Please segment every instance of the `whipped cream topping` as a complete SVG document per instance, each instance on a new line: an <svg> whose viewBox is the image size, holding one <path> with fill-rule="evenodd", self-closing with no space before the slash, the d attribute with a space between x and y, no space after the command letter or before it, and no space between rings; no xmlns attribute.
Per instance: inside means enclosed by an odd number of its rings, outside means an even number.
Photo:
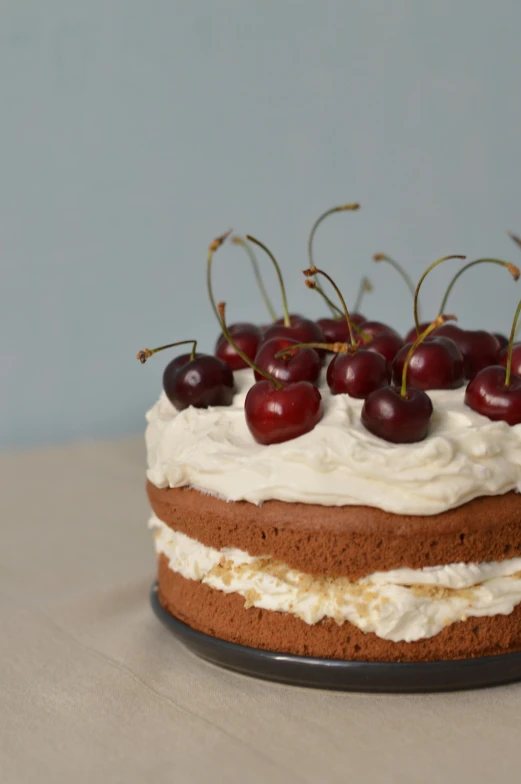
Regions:
<svg viewBox="0 0 521 784"><path fill-rule="evenodd" d="M391 444L369 433L359 421L363 402L344 395L331 395L325 383L320 388L324 404L324 418L312 431L291 441L269 446L258 445L251 435L245 422L244 399L253 379L252 370L235 372L236 393L232 406L177 411L164 394L147 414L146 438L149 480L159 488L189 486L231 501L245 500L258 505L268 499L335 506L368 505L399 514L430 515L440 513L482 495L497 495L521 488L521 424L513 427L504 422L494 422L463 405L464 389L429 391L434 407L429 436L424 441L412 444Z"/></svg>
<svg viewBox="0 0 521 784"><path fill-rule="evenodd" d="M344 578L314 578L265 557L253 557L243 551L233 548L213 549L171 528L152 515L148 526L155 531L155 549L168 559L170 569L188 579L199 581L223 593L237 593L245 598L245 608L254 607L292 614L311 625L325 618L333 618L339 625L347 621L365 632L372 632L383 639L409 642L434 636L447 626L472 616L508 615L521 600L521 557L496 563L467 564L461 563L415 570L402 568L386 572L376 572L356 582L351 582Z"/></svg>

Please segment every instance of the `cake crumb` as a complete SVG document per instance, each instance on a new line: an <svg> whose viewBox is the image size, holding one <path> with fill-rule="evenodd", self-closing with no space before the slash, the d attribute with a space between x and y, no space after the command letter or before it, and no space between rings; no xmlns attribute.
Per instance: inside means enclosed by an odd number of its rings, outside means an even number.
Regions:
<svg viewBox="0 0 521 784"><path fill-rule="evenodd" d="M254 589L250 589L245 592L244 596L246 601L244 605L245 609L250 609L255 603L257 601L261 598L260 594Z"/></svg>

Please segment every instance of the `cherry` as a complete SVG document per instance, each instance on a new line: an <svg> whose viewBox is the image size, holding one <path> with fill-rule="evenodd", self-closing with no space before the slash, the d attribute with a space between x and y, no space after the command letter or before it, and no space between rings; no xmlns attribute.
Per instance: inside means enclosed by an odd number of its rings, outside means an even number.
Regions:
<svg viewBox="0 0 521 784"><path fill-rule="evenodd" d="M137 357L143 365L149 357L162 350L187 343L193 343L192 353L178 356L166 366L163 376L163 385L165 393L170 401L179 411L191 406L198 408L206 408L210 406L227 406L232 403L234 392L234 382L232 370L220 359L212 355L195 354L197 341L182 341L152 349L144 349L137 353Z"/></svg>
<svg viewBox="0 0 521 784"><path fill-rule="evenodd" d="M404 342L398 332L391 327L378 321L365 321L357 328L362 338L365 349L372 352L376 352L382 355L389 363L393 362L394 358L398 352L403 346Z"/></svg>
<svg viewBox="0 0 521 784"><path fill-rule="evenodd" d="M264 445L277 444L297 437L311 431L322 418L322 401L320 393L314 385L305 381L290 384L285 387L277 388L272 381L264 379L255 383L248 391L245 401L245 414L248 427L256 441Z"/></svg>
<svg viewBox="0 0 521 784"><path fill-rule="evenodd" d="M403 363L401 379L401 387L393 386L385 386L372 392L365 400L361 415L362 423L372 433L394 443L409 443L423 440L427 435L433 408L431 400L424 390L407 385L407 376L410 362L417 349L430 334L444 323L450 317L440 314L426 329L422 331L408 349ZM445 261L454 258L465 258L460 256L447 256L439 259L428 267L420 278L414 293L414 319L417 331L419 331L418 306L418 296L423 280L433 268ZM365 330L365 325L361 327Z"/></svg>
<svg viewBox="0 0 521 784"><path fill-rule="evenodd" d="M500 333L494 332L496 333L492 333L497 340L499 344L500 348L500 351L508 347L508 338L501 333Z"/></svg>
<svg viewBox="0 0 521 784"><path fill-rule="evenodd" d="M372 338L377 338L385 335L400 338L403 345L403 340L400 334L394 329L387 324L384 324L380 321L363 321L360 325L360 332L363 333L363 338L367 335Z"/></svg>
<svg viewBox="0 0 521 784"><path fill-rule="evenodd" d="M511 366L513 374L514 373L517 375L521 375L521 343L514 343L512 349ZM508 359L508 348L504 349L500 352L498 364L502 366L502 367L506 367Z"/></svg>
<svg viewBox="0 0 521 784"><path fill-rule="evenodd" d="M403 339L396 333L394 334L389 333L387 334L381 334L377 336L372 340L364 344L364 348L368 351L380 354L390 363L392 363L396 355L404 345ZM366 328L362 327L364 334Z"/></svg>
<svg viewBox="0 0 521 784"><path fill-rule="evenodd" d="M335 354L329 364L327 371L327 383L333 395L344 393L354 398L364 399L374 390L389 384L391 377L391 370L388 362L380 353L359 349L353 354Z"/></svg>
<svg viewBox="0 0 521 784"><path fill-rule="evenodd" d="M296 340L285 338L274 338L263 342L253 360L256 367L274 377L283 385L300 381L305 381L315 384L319 378L322 365L321 360L316 350L312 348L292 348L299 345ZM254 374L257 381L265 376L256 369Z"/></svg>
<svg viewBox="0 0 521 784"><path fill-rule="evenodd" d="M198 356L181 367L171 367L172 363L166 366L163 376L163 387L169 400L178 410L182 410L191 405L196 408L206 408L210 406L227 406L232 403L234 392L234 383L233 374L228 365L218 358L210 355Z"/></svg>
<svg viewBox="0 0 521 784"><path fill-rule="evenodd" d="M416 327L417 326L412 327L406 335L405 338L405 343L413 343L422 332L429 326L430 322L421 322L419 325L419 332Z"/></svg>
<svg viewBox="0 0 521 784"><path fill-rule="evenodd" d="M344 342L348 340L349 332L344 316L341 310L336 307L320 288L315 287L331 308L340 315L334 317L317 319L317 323L320 327L323 333L326 342ZM355 305L355 312L350 314L351 322L356 326L360 326L363 322L367 321L366 317L357 310L360 305L364 293L369 292L373 290L372 284L367 278L363 278L361 282Z"/></svg>
<svg viewBox="0 0 521 784"><path fill-rule="evenodd" d="M344 318L320 318L316 322L321 329L326 342L346 342L349 338L349 332L348 327ZM356 326L360 326L367 319L361 313L350 313L351 322Z"/></svg>
<svg viewBox="0 0 521 784"><path fill-rule="evenodd" d="M437 329L437 335L448 337L457 345L463 356L465 375L467 379L473 379L481 369L498 363L500 346L497 338L490 333L483 330L464 330L453 324L446 324Z"/></svg>
<svg viewBox="0 0 521 784"><path fill-rule="evenodd" d="M226 324L224 303L215 304L211 281L211 270L213 254L224 242L227 235L223 235L212 242L208 248L207 267L208 294L213 307L219 317L223 334L236 351L253 370L264 376L263 380L255 382L247 393L245 403L245 417L246 423L254 439L262 444L276 444L295 438L312 430L322 417L322 398L317 388L307 381L289 383L285 386L276 378L258 367L237 345Z"/></svg>
<svg viewBox="0 0 521 784"><path fill-rule="evenodd" d="M366 317L362 314L358 312L355 311L354 313L350 314L351 320L356 326L362 326L360 325L367 321Z"/></svg>
<svg viewBox="0 0 521 784"><path fill-rule="evenodd" d="M366 399L362 408L361 419L367 430L383 439L393 443L410 443L423 440L427 435L433 408L432 403L428 395L422 390L407 386L405 396L402 395L399 387L386 386L372 392Z"/></svg>
<svg viewBox="0 0 521 784"><path fill-rule="evenodd" d="M449 337L457 344L464 357L466 378L473 379L479 371L486 367L497 364L499 352L501 345L497 337L484 330L464 330L452 324L446 324L438 330L437 334ZM497 265L506 268L516 281L521 273L518 267L511 263L496 259L486 258L480 258L465 265L455 274L446 291L440 306L440 313L444 312L448 298L458 278L472 267L485 263Z"/></svg>
<svg viewBox="0 0 521 784"><path fill-rule="evenodd" d="M347 342L349 338L349 330L347 325L345 319L325 318L321 318L316 322L322 331L326 342Z"/></svg>
<svg viewBox="0 0 521 784"><path fill-rule="evenodd" d="M364 334L374 338L384 335L390 335L398 338L403 341L398 332L391 327L381 322L375 321L365 321L360 325L360 329Z"/></svg>
<svg viewBox="0 0 521 784"><path fill-rule="evenodd" d="M431 389L455 389L460 387L465 383L464 362L463 356L455 343L448 338L435 336L421 343L414 351L409 361L408 372L408 385L415 388L424 390ZM397 354L393 363L393 383L398 384L402 377L404 364L411 348L411 344L407 344Z"/></svg>
<svg viewBox="0 0 521 784"><path fill-rule="evenodd" d="M229 329L236 343L249 358L253 359L255 356L262 338L262 334L260 328L250 323L241 323L232 324ZM246 368L248 365L229 343L225 336L221 334L217 341L215 348L215 354L223 361L234 371Z"/></svg>
<svg viewBox="0 0 521 784"><path fill-rule="evenodd" d="M263 339L265 341L275 338L286 338L293 339L299 343L318 342L325 342L324 334L317 323L309 319L297 316L289 316L289 324L277 323L269 327L264 334Z"/></svg>
<svg viewBox="0 0 521 784"><path fill-rule="evenodd" d="M299 313L290 313L289 316L290 321L296 321L307 320L306 317ZM284 316L274 320L273 324L276 325L285 325L285 318Z"/></svg>
<svg viewBox="0 0 521 784"><path fill-rule="evenodd" d="M193 353L188 353L180 355L173 359L169 364L172 372L177 369L183 367L189 362L193 359L198 358L205 355L195 352ZM139 352L137 357L143 364L146 359L141 359L141 355L149 350L145 348L144 352ZM156 352L154 350L151 354Z"/></svg>
<svg viewBox="0 0 521 784"><path fill-rule="evenodd" d="M385 440L395 443L410 443L423 440L427 435L433 410L432 402L427 394L423 390L407 386L407 373L410 360L417 348L434 329L446 318L440 315L417 339L409 349L404 364L402 373L401 386L384 386L370 393L364 402L361 414L361 421L367 430Z"/></svg>
<svg viewBox="0 0 521 784"><path fill-rule="evenodd" d="M470 408L494 421L501 420L511 425L521 424L521 377L511 372L508 385L506 381L507 369L501 366L491 366L481 370L468 384L465 394L465 402Z"/></svg>
<svg viewBox="0 0 521 784"><path fill-rule="evenodd" d="M313 290L317 285L317 276L321 275L325 277L334 288L342 305L349 342L332 342L328 348L337 354L329 365L327 373L327 382L333 394L346 393L353 397L364 398L373 390L388 383L391 375L389 365L383 356L377 353L361 349L356 337L354 327L342 293L332 278L322 270L313 266L302 272L306 277L306 285Z"/></svg>
<svg viewBox="0 0 521 784"><path fill-rule="evenodd" d="M510 335L506 363L506 368L498 365L488 367L480 370L468 384L465 394L465 402L470 408L494 421L504 421L511 425L521 424L521 376L512 372L512 362L514 347L514 338L521 309L521 300L515 312Z"/></svg>

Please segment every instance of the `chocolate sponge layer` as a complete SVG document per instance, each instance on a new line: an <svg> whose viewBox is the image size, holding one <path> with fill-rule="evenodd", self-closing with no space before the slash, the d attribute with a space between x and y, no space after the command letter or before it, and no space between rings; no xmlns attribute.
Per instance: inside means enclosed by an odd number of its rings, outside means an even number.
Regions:
<svg viewBox="0 0 521 784"><path fill-rule="evenodd" d="M499 561L521 555L521 494L510 492L500 496L480 497L452 510L433 516L396 515L372 507L358 506L335 507L267 501L259 507L247 502L228 502L192 489L178 488L160 489L148 482L147 489L153 511L164 523L208 546L216 548L235 547L255 556L267 555L305 573L324 576L344 576L354 581L375 571L385 571L401 567L420 568L459 562Z"/></svg>
<svg viewBox="0 0 521 784"><path fill-rule="evenodd" d="M291 615L252 607L245 609L243 597L238 594L226 594L195 581L186 579L170 570L165 556L159 556L159 599L164 608L189 626L212 636L250 647L298 655L348 660L383 661L421 661L448 660L500 654L521 650L521 604L508 616L498 615L493 617L473 618L452 624L433 637L415 642L393 642L379 638L373 633L365 633L346 621L341 627L329 618L311 626Z"/></svg>

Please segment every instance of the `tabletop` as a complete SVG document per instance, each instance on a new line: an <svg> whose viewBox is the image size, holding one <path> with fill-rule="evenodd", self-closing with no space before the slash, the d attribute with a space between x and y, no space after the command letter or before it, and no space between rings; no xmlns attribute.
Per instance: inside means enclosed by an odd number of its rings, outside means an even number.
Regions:
<svg viewBox="0 0 521 784"><path fill-rule="evenodd" d="M0 641L0 779L3 784L82 782L143 782L189 784L229 782L303 784L367 783L508 782L519 780L521 730L519 720L521 684L469 692L425 695L375 695L328 693L267 683L224 671L193 657L153 616L147 596L156 571L151 536L146 527L148 512L144 489L144 450L142 438L12 453L1 456Z"/></svg>

